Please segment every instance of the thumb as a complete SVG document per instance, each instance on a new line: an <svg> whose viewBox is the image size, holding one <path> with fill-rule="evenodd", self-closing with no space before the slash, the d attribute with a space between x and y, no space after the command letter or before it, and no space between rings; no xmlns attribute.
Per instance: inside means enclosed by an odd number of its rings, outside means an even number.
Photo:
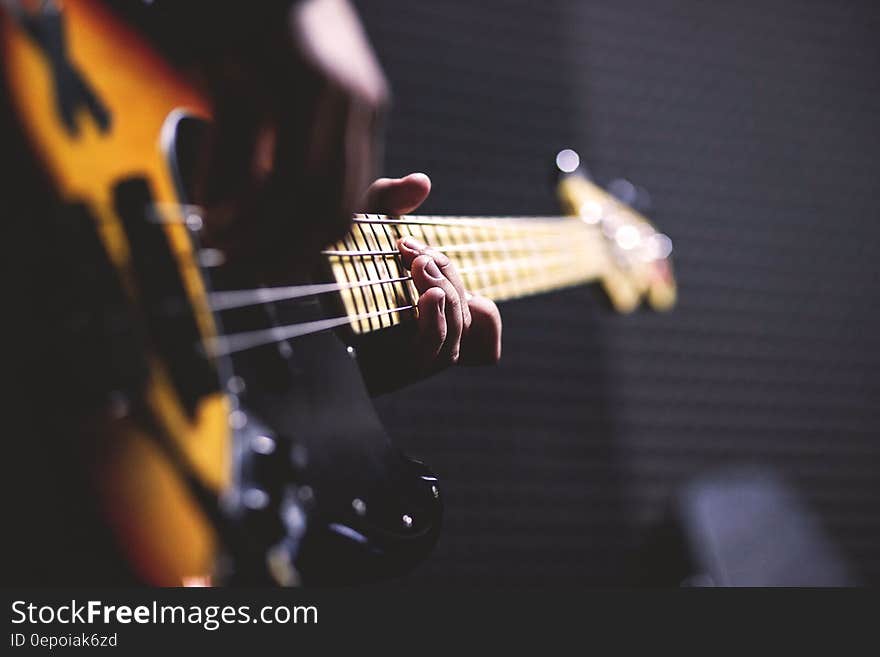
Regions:
<svg viewBox="0 0 880 657"><path fill-rule="evenodd" d="M422 173L413 173L401 178L394 179L388 178L381 178L375 181L369 188L366 193L363 205L365 212L379 212L394 215L406 214L416 209L427 198L431 188L431 182L428 176Z"/></svg>

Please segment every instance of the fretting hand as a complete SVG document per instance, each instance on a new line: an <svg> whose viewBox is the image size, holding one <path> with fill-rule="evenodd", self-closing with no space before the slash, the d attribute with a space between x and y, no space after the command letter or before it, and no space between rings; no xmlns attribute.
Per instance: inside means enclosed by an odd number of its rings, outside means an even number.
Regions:
<svg viewBox="0 0 880 657"><path fill-rule="evenodd" d="M477 365L492 364L498 361L501 351L501 318L497 307L490 299L469 293L454 265L447 256L426 246L414 238L408 237L397 241L403 265L411 271L414 284L418 291L418 330L399 358L410 366L403 368L407 378L420 378L454 364ZM423 173L414 173L399 179L381 178L373 183L367 192L364 204L367 211L398 215L411 213L425 200L431 189L430 179Z"/></svg>

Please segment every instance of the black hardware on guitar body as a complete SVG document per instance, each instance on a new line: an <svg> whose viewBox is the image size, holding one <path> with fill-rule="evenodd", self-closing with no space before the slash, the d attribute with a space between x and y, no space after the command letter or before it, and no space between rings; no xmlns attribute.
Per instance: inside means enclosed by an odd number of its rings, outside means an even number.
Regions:
<svg viewBox="0 0 880 657"><path fill-rule="evenodd" d="M231 425L234 431L233 486L220 505L237 539L231 543L226 579L230 584L295 583L326 585L376 580L402 574L422 560L434 546L439 535L442 507L437 479L424 465L402 454L390 442L373 407L356 360L356 351L337 333L325 331L250 349L218 358L219 375L232 401ZM219 332L231 334L324 319L334 310L330 302L313 297L228 310L216 317ZM165 145L183 199L190 198L191 170L206 124L181 114L172 122ZM222 265L205 269L205 282L214 290L237 289L239 279L233 267Z"/></svg>

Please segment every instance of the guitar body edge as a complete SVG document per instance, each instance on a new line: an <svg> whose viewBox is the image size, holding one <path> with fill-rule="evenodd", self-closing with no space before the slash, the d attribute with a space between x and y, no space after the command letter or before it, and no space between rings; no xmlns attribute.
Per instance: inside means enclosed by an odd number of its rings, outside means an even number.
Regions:
<svg viewBox="0 0 880 657"><path fill-rule="evenodd" d="M66 2L62 17L64 60L80 76L106 112L103 126L87 101L78 105L73 98L73 128L62 119L57 55L41 45L42 26L27 30L9 13L0 13L0 41L5 82L22 129L63 204L84 206L133 312L145 316L153 310L143 304L140 281L133 271L131 238L119 209L118 188L125 180L142 180L158 210L168 221L160 224L191 307L204 311L193 313L201 339L208 338L214 330L188 232L179 220L175 184L160 142L163 124L171 113L183 107L190 113L207 116L210 107L133 32L93 1ZM118 395L109 394L107 407L89 410L88 444L92 482L108 525L139 580L152 585L180 585L191 579L206 581L213 573L218 543L216 531L170 454L177 454L203 488L216 496L229 484L228 399L218 390L205 393L187 409L164 361L147 335L143 342L147 374L139 391L120 406Z"/></svg>

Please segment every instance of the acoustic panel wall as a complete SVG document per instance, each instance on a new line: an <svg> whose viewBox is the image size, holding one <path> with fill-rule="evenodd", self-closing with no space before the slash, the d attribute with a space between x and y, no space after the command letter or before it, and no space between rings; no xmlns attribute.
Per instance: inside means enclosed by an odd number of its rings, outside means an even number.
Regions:
<svg viewBox="0 0 880 657"><path fill-rule="evenodd" d="M873 3L798 0L736 3L555 0L537 3L524 0L397 2L375 0L357 3L396 95L388 132L386 174L425 170L435 183L426 211L442 213L548 213L556 211L549 175L553 156L561 147L576 147L601 184L621 175L651 191L653 220L673 237L681 302L669 315L612 316L590 289L576 289L504 305L504 359L496 369L451 371L377 401L381 413L397 442L426 460L445 481L448 523L435 555L406 580L411 585L435 583L616 585L634 582L640 548L682 483L720 468L757 463L777 470L801 494L865 582L880 583L880 274L880 212L877 208L880 92L880 7Z"/></svg>

